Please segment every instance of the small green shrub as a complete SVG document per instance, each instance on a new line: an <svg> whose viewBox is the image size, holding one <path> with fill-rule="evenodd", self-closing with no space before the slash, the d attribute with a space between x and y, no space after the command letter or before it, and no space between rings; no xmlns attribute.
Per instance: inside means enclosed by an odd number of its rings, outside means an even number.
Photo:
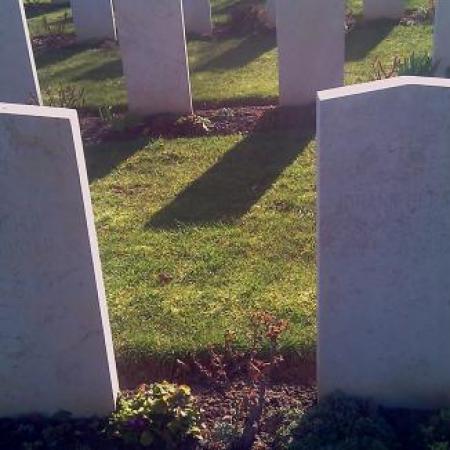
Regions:
<svg viewBox="0 0 450 450"><path fill-rule="evenodd" d="M74 109L83 109L86 105L86 96L84 88L77 87L76 85L64 85L60 84L47 89L43 92L46 106Z"/></svg>
<svg viewBox="0 0 450 450"><path fill-rule="evenodd" d="M129 396L122 396L119 400L117 410L110 419L107 432L113 437L130 446L162 450L167 449L187 449L200 440L199 415L188 386L179 386L165 382L142 387L139 391Z"/></svg>
<svg viewBox="0 0 450 450"><path fill-rule="evenodd" d="M417 55L413 53L408 57L404 58L394 57L392 64L388 65L384 63L379 59L375 60L372 67L372 78L375 80L379 80L391 78L397 76L433 76L436 68L431 57L428 53Z"/></svg>
<svg viewBox="0 0 450 450"><path fill-rule="evenodd" d="M399 76L431 76L434 72L434 66L432 58L428 53L417 55L413 53L408 57L400 61L398 67L397 72Z"/></svg>
<svg viewBox="0 0 450 450"><path fill-rule="evenodd" d="M369 401L353 399L336 393L303 415L298 422L292 433L291 443L288 447L289 450L387 450L398 448L395 432L389 424L382 416L378 408Z"/></svg>

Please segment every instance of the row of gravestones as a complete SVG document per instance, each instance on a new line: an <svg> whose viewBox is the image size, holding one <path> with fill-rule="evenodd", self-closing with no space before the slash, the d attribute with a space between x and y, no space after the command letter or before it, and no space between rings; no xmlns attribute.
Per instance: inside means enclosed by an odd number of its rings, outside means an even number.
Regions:
<svg viewBox="0 0 450 450"><path fill-rule="evenodd" d="M369 396L388 406L431 408L450 405L450 278L447 273L450 262L450 80L406 77L323 91L318 94L318 224L319 312L318 379L321 396L338 389L350 394ZM0 103L0 319L0 416L13 416L29 412L53 413L63 409L79 416L108 414L114 407L118 385L91 203L78 119L75 111L6 103ZM1 17L8 10L8 18L24 27L23 5L16 0L2 0ZM314 0L322 6L321 19L330 0ZM30 43L21 36L26 52ZM17 48L9 58L21 56ZM10 42L20 37L16 31Z"/></svg>
<svg viewBox="0 0 450 450"><path fill-rule="evenodd" d="M115 4L116 0L70 0L73 18L77 36L80 41L99 40L103 40L108 39L115 40L117 35L115 19ZM202 35L212 35L211 5L209 0L183 0L184 22L187 33L194 33Z"/></svg>
<svg viewBox="0 0 450 450"><path fill-rule="evenodd" d="M402 18L405 10L405 0L363 0L364 9L363 14L367 20L386 19L393 19L393 20ZM266 7L269 19L274 25L276 22L277 0L267 0Z"/></svg>
<svg viewBox="0 0 450 450"><path fill-rule="evenodd" d="M78 29L82 30L81 22L85 24L85 34L93 37L94 29L99 30L97 37L103 36L108 24L111 33L115 36L116 24L120 35L120 45L130 112L141 115L164 113L179 113L184 114L192 112L192 100L185 35L183 7L194 0L174 0L162 2L158 0L115 0L114 15L111 0L94 0L99 3L97 8L92 7L93 3L85 0L72 0L74 18L79 17ZM345 51L345 31L343 26L345 14L345 0L277 0L277 35L279 54L279 70L280 102L281 106L297 106L306 105L314 102L317 91L342 85L344 73ZM18 0L5 0L13 6L6 6L0 17L0 23L6 36L11 36L11 45L4 45L3 50L7 55L0 54L1 60L11 60L9 53L19 54L10 68L0 78L10 95L14 90L9 88L10 84L24 84L27 95L40 99L38 84L25 23L18 15ZM447 19L450 2L442 0L438 6L435 37L435 59L441 63L442 73L450 63L450 53L447 41L449 30ZM197 8L191 8L190 16L204 16L204 11L208 10L209 24L211 14L209 1L195 0ZM0 101L18 101L11 97L0 93ZM31 69L23 70L24 65L31 65Z"/></svg>

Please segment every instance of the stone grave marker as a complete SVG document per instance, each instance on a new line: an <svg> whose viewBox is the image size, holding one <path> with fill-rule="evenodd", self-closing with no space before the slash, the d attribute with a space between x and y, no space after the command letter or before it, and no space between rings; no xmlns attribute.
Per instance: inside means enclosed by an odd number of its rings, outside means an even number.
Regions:
<svg viewBox="0 0 450 450"><path fill-rule="evenodd" d="M364 8L363 10L364 18L368 20L381 19L394 19L392 20L400 19L403 17L405 10L405 5L404 0L364 0Z"/></svg>
<svg viewBox="0 0 450 450"><path fill-rule="evenodd" d="M116 31L114 13L112 0L71 0L72 14L78 41L99 41L108 39L112 40L116 40Z"/></svg>
<svg viewBox="0 0 450 450"><path fill-rule="evenodd" d="M210 0L183 0L183 6L185 26L186 32L202 35L211 35L213 31L211 12L211 5Z"/></svg>
<svg viewBox="0 0 450 450"><path fill-rule="evenodd" d="M446 0L438 0L436 7L436 11L434 25L434 41L433 62L436 68L436 73L442 76L446 76L447 72L450 67L450 28L449 24L450 14L450 1Z"/></svg>
<svg viewBox="0 0 450 450"><path fill-rule="evenodd" d="M23 0L1 0L0 17L0 102L31 104L41 104L41 96L38 78L25 15Z"/></svg>
<svg viewBox="0 0 450 450"><path fill-rule="evenodd" d="M450 225L450 80L433 78L402 77L320 92L318 104L318 193L319 332L318 357L318 380L321 397L338 390L358 397L368 397L385 406L426 409L450 406Z"/></svg>
<svg viewBox="0 0 450 450"><path fill-rule="evenodd" d="M342 85L343 81L345 50L345 0L277 0L276 7L277 36L279 55L279 70L280 102L281 106L302 106L315 103L317 91Z"/></svg>
<svg viewBox="0 0 450 450"><path fill-rule="evenodd" d="M138 115L149 115L161 113L176 113L183 114L192 112L192 103L182 5L181 0L116 0L115 4L120 46L128 95L128 102L130 111Z"/></svg>
<svg viewBox="0 0 450 450"><path fill-rule="evenodd" d="M276 0L266 0L265 6L266 10L267 17L271 25L276 26Z"/></svg>
<svg viewBox="0 0 450 450"><path fill-rule="evenodd" d="M108 415L114 408L118 385L95 228L78 119L76 111L24 105L0 104L0 189L2 193L0 210L0 417L11 417L33 413L50 415L65 410L79 417Z"/></svg>

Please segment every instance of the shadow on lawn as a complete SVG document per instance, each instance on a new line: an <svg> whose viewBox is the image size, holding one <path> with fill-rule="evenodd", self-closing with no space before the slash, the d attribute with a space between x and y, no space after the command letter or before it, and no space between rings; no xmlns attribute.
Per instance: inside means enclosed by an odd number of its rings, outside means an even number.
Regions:
<svg viewBox="0 0 450 450"><path fill-rule="evenodd" d="M138 151L146 146L149 140L148 138L141 138L133 141L116 142L114 143L108 142L100 144L85 146L85 154L88 176L90 182L103 178L110 173L123 162L130 158Z"/></svg>
<svg viewBox="0 0 450 450"><path fill-rule="evenodd" d="M346 42L346 61L358 61L363 59L380 43L388 36L397 23L394 21L384 19L367 22L358 23L354 29L347 35Z"/></svg>
<svg viewBox="0 0 450 450"><path fill-rule="evenodd" d="M45 14L49 14L63 9L70 6L68 1L67 4L63 5L53 4L49 3L25 4L26 18L30 19L41 16Z"/></svg>
<svg viewBox="0 0 450 450"><path fill-rule="evenodd" d="M123 75L123 71L122 62L120 58L108 61L101 65L93 68L82 73L74 77L74 81L82 81L86 80L93 81L102 81L108 79L112 79L121 78Z"/></svg>
<svg viewBox="0 0 450 450"><path fill-rule="evenodd" d="M256 0L228 0L228 1L218 5L213 3L212 8L213 16L215 15L226 14L230 14L233 8L234 8L239 5L241 6L244 4L249 4L247 5L254 4Z"/></svg>
<svg viewBox="0 0 450 450"><path fill-rule="evenodd" d="M147 227L161 229L172 229L177 227L181 224L196 225L206 225L220 222L231 223L241 218L264 194L274 183L286 167L288 167L306 147L313 137L313 133L287 132L278 132L262 133L258 132L250 135L225 154L219 161L178 195L172 202L154 215L148 223Z"/></svg>
<svg viewBox="0 0 450 450"><path fill-rule="evenodd" d="M71 58L84 51L94 48L92 45L80 44L75 44L63 48L55 49L47 49L44 51L37 52L35 55L36 64L39 69L43 69L49 66L54 65L61 63L66 60ZM72 68L67 70L67 72L74 69Z"/></svg>
<svg viewBox="0 0 450 450"><path fill-rule="evenodd" d="M276 47L276 37L271 34L253 34L243 38L241 42L236 46L205 62L193 68L194 73L195 72L223 70L244 67L260 56Z"/></svg>

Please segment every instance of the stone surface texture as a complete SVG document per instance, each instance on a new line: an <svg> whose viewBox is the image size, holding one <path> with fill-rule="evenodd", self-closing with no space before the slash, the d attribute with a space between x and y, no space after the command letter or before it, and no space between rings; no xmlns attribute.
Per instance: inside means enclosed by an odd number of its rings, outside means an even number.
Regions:
<svg viewBox="0 0 450 450"><path fill-rule="evenodd" d="M183 5L185 25L186 32L202 35L211 35L213 31L210 0L183 0Z"/></svg>
<svg viewBox="0 0 450 450"><path fill-rule="evenodd" d="M0 104L0 189L3 194L0 211L0 417L11 417L31 413L52 414L64 410L81 417L108 414L113 410L118 387L111 336L84 157L77 115L75 111L24 105Z"/></svg>
<svg viewBox="0 0 450 450"><path fill-rule="evenodd" d="M97 41L109 39L116 40L116 31L114 13L112 0L71 0L72 14L78 41Z"/></svg>
<svg viewBox="0 0 450 450"><path fill-rule="evenodd" d="M277 0L276 9L277 36L279 55L279 68L280 102L282 106L302 106L315 103L317 91L341 86L343 81L345 50L345 0Z"/></svg>
<svg viewBox="0 0 450 450"><path fill-rule="evenodd" d="M363 10L364 18L368 20L380 19L384 18L389 19L399 19L403 17L405 10L405 0L364 0L364 6Z"/></svg>
<svg viewBox="0 0 450 450"><path fill-rule="evenodd" d="M268 19L271 25L276 26L276 0L266 0L266 11Z"/></svg>
<svg viewBox="0 0 450 450"><path fill-rule="evenodd" d="M434 41L433 62L436 66L436 73L439 75L446 76L447 72L450 67L450 0L438 0L436 7L436 11L434 25Z"/></svg>
<svg viewBox="0 0 450 450"><path fill-rule="evenodd" d="M116 0L115 5L118 30L123 64L128 94L129 111L139 115L149 115L161 113L175 113L184 114L192 112L192 103L182 5L181 0Z"/></svg>
<svg viewBox="0 0 450 450"><path fill-rule="evenodd" d="M1 0L0 15L0 102L31 104L41 104L41 96L34 58L30 42L29 33L22 0Z"/></svg>
<svg viewBox="0 0 450 450"><path fill-rule="evenodd" d="M369 397L386 406L426 409L450 406L450 275L450 110L450 80L431 78L401 77L387 80L326 91L319 93L318 112L319 223L318 234L319 295L318 381L321 397L338 390L354 396Z"/></svg>

